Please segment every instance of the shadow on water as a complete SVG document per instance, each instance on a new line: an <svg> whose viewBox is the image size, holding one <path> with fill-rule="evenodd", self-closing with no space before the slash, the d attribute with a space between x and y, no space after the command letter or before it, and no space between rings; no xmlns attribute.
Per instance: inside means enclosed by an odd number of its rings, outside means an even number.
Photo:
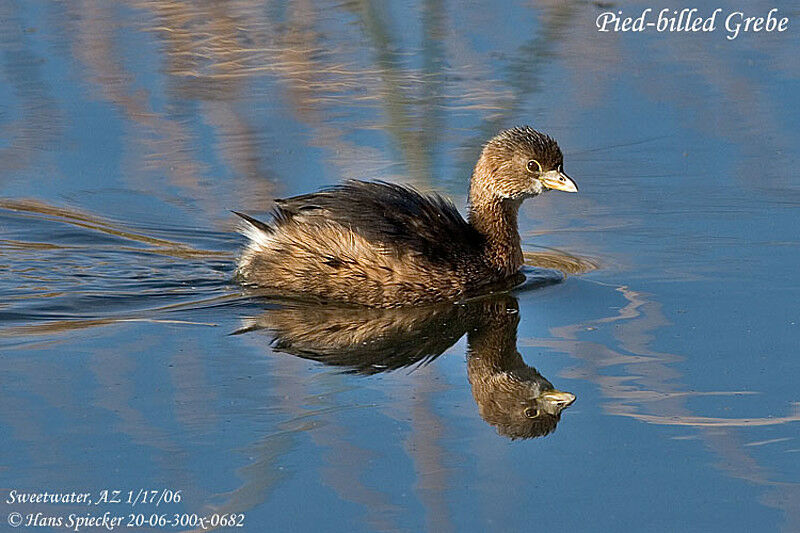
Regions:
<svg viewBox="0 0 800 533"><path fill-rule="evenodd" d="M473 395L483 419L496 428L500 434L514 439L540 437L554 431L562 410L574 401L574 395L556 390L549 381L525 363L516 348L519 308L517 299L507 294L488 296L455 306L451 304L417 308L375 309L292 304L271 309L248 321L238 334L261 330L272 336L271 347L273 351L283 352L342 368L349 373L368 375L429 364L466 334L468 347L468 373ZM541 287L554 282L548 280L540 282Z"/></svg>

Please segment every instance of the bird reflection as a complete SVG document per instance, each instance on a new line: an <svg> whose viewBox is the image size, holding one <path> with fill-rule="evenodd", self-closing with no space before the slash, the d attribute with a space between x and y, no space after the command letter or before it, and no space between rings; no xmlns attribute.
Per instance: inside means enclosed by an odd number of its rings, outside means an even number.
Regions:
<svg viewBox="0 0 800 533"><path fill-rule="evenodd" d="M481 417L502 435L514 439L539 437L551 433L559 422L561 411L576 399L571 393L559 391L534 368L527 365L516 348L519 309L517 299L509 294L498 294L457 305L448 304L425 307L384 309L339 307L297 302L281 304L246 322L237 334L259 330L271 334L273 350L343 368L344 372L366 375L429 364L467 333L468 346L467 365L469 382Z"/></svg>

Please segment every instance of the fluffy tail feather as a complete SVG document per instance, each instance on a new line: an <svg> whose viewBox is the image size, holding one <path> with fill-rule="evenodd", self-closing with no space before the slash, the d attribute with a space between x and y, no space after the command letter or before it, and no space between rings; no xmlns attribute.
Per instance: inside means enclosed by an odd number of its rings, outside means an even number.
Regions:
<svg viewBox="0 0 800 533"><path fill-rule="evenodd" d="M258 220L248 215L235 211L231 211L245 221L239 226L239 232L249 239L250 243L248 250L255 250L268 247L275 230L273 226ZM240 269L246 263L249 258L246 252L240 260Z"/></svg>
<svg viewBox="0 0 800 533"><path fill-rule="evenodd" d="M273 228L267 224L256 219L246 214L235 211L231 212L243 219L252 226L266 233L271 233L273 230Z"/></svg>

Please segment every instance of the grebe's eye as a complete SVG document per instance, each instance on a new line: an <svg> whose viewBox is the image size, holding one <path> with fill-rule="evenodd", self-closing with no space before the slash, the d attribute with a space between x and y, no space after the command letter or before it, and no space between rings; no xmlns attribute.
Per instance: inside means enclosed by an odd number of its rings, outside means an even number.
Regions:
<svg viewBox="0 0 800 533"><path fill-rule="evenodd" d="M533 159L527 162L527 170L532 173L541 173L542 171L542 166L537 160Z"/></svg>
<svg viewBox="0 0 800 533"><path fill-rule="evenodd" d="M529 407L524 410L524 414L527 418L531 419L535 419L536 418L540 415L540 410L537 408Z"/></svg>

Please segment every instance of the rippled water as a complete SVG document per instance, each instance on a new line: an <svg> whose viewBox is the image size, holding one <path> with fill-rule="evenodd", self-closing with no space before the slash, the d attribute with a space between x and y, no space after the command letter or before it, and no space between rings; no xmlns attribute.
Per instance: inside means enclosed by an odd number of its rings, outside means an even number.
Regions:
<svg viewBox="0 0 800 533"><path fill-rule="evenodd" d="M800 62L797 6L750 3L755 15L777 6L791 19L789 32L725 39L724 34L600 34L593 23L605 4L579 2L506 3L498 6L444 2L141 2L0 2L0 443L0 522L10 513L86 514L82 507L4 503L9 491L181 489L182 503L160 506L98 505L89 512L245 513L244 530L704 530L800 530L800 312L798 307ZM241 240L231 208L262 216L273 198L306 192L351 177L380 178L447 193L463 208L469 172L486 137L517 123L531 123L558 138L580 194L549 194L525 203L519 224L530 264L570 272L563 280L554 270L528 269L528 286L504 296L416 311L359 311L283 305L243 291L230 281ZM515 387L549 387L575 394L574 405L537 427L522 427L503 406L515 402Z"/></svg>

